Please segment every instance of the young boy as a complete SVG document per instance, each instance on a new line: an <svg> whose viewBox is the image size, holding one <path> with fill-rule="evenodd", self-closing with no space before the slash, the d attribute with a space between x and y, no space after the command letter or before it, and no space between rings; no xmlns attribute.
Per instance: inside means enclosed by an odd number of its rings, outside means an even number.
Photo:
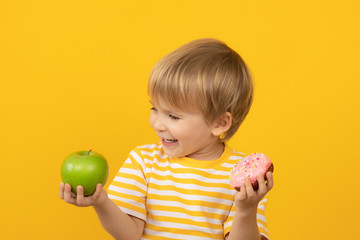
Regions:
<svg viewBox="0 0 360 240"><path fill-rule="evenodd" d="M235 163L243 157L242 153L232 150L225 142L233 136L245 118L251 106L253 95L253 85L249 71L241 57L224 43L213 39L200 39L186 44L163 58L155 65L149 80L148 89L151 105L150 124L160 139L160 143L141 146L133 149L106 192L99 183L95 193L89 197L84 197L82 186L77 186L78 196L71 194L71 185L60 183L60 198L71 204L79 206L93 206L103 227L116 239L132 240L139 239L170 239L205 240L216 239L239 240L253 240L268 239L265 215L266 195L273 185L272 172L258 176L259 188L255 191L248 179L238 192L231 187L229 179L230 172Z"/></svg>

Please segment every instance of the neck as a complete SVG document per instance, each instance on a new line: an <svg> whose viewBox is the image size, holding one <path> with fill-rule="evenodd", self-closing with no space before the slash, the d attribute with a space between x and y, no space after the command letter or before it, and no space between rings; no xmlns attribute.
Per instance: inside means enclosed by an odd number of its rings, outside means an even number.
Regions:
<svg viewBox="0 0 360 240"><path fill-rule="evenodd" d="M198 160L215 160L221 157L221 156L225 149L225 144L222 142L218 141L213 144L212 144L205 148L200 152L188 155L187 157L192 158Z"/></svg>

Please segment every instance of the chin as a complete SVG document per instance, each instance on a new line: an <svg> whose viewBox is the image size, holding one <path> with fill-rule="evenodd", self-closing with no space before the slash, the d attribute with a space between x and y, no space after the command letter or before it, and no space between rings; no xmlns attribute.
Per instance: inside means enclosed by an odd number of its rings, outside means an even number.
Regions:
<svg viewBox="0 0 360 240"><path fill-rule="evenodd" d="M168 157L173 158L183 157L185 156L177 154L166 152L168 151L164 151L165 153Z"/></svg>

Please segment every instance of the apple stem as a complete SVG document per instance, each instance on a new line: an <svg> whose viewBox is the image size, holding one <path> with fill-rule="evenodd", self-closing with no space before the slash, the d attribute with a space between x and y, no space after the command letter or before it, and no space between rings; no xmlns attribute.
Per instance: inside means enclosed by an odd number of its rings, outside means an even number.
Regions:
<svg viewBox="0 0 360 240"><path fill-rule="evenodd" d="M92 150L90 149L88 153L86 154L89 155Z"/></svg>

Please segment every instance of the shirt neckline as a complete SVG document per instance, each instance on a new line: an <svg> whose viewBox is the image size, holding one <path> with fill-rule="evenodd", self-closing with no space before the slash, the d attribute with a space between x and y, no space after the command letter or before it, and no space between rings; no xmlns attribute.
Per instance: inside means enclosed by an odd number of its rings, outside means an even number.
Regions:
<svg viewBox="0 0 360 240"><path fill-rule="evenodd" d="M182 157L170 158L169 156L169 161L172 162L174 162L184 166L191 167L205 168L209 168L216 165L221 162L229 158L232 152L232 150L227 143L224 143L224 150L220 157L218 159L212 160L200 160L187 157Z"/></svg>

